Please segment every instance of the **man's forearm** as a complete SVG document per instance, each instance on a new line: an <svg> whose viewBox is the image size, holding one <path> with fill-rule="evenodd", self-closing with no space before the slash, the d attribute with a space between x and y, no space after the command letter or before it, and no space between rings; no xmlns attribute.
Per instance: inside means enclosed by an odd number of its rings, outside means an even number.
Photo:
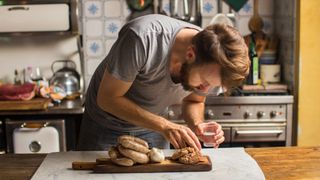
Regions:
<svg viewBox="0 0 320 180"><path fill-rule="evenodd" d="M106 99L102 102L98 102L99 106L105 111L114 115L121 119L125 120L137 126L143 127L149 129L159 132L160 132L171 122L160 116L154 114L142 108L130 100L125 97L113 97L115 98L110 98Z"/></svg>
<svg viewBox="0 0 320 180"><path fill-rule="evenodd" d="M183 117L184 119L187 123L190 128L194 131L196 125L202 122L203 122L204 116L204 110L205 106L204 102L188 101L183 101L182 107Z"/></svg>

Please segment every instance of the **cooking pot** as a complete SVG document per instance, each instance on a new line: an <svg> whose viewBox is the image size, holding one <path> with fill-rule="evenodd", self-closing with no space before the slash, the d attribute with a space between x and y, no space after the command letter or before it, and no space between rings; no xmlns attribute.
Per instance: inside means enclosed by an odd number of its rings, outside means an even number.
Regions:
<svg viewBox="0 0 320 180"><path fill-rule="evenodd" d="M71 95L75 93L78 93L80 89L80 76L79 74L76 70L76 65L73 61L69 60L57 60L52 63L51 68L53 75L51 79L50 80L50 84L62 87L65 91L67 95ZM56 71L54 67L58 64L63 64L63 67L60 69Z"/></svg>

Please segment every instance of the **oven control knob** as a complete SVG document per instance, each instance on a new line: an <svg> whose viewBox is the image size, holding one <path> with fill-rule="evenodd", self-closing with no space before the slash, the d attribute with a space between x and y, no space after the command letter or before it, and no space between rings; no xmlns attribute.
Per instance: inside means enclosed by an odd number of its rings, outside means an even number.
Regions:
<svg viewBox="0 0 320 180"><path fill-rule="evenodd" d="M271 111L270 114L271 119L272 118L276 118L277 114L278 115L277 111Z"/></svg>
<svg viewBox="0 0 320 180"><path fill-rule="evenodd" d="M260 110L257 114L258 118L262 118L267 114L265 112L261 111Z"/></svg>
<svg viewBox="0 0 320 180"><path fill-rule="evenodd" d="M215 114L214 114L213 110L209 109L208 111L207 109L207 115L208 119L214 119Z"/></svg>
<svg viewBox="0 0 320 180"><path fill-rule="evenodd" d="M247 111L247 112L244 113L244 117L245 119L249 119L253 114L252 113Z"/></svg>
<svg viewBox="0 0 320 180"><path fill-rule="evenodd" d="M173 119L175 116L175 114L173 110L169 110L168 113L168 115L169 119Z"/></svg>

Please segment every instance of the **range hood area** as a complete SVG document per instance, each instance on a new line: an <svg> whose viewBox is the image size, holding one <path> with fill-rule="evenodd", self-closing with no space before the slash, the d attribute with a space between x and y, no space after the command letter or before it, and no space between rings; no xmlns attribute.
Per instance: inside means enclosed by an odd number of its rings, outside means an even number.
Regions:
<svg viewBox="0 0 320 180"><path fill-rule="evenodd" d="M3 0L0 9L0 20L1 24L0 29L0 35L7 34L46 33L71 34L78 34L79 30L78 15L79 15L78 2L77 0L55 0L51 1L37 0Z"/></svg>

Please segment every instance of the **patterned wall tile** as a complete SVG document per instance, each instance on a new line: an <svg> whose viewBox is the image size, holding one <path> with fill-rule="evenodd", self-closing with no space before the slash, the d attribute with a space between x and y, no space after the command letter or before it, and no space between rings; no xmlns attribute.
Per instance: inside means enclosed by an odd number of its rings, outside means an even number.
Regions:
<svg viewBox="0 0 320 180"><path fill-rule="evenodd" d="M222 0L222 13L226 14L231 12L232 11L232 7L231 9L230 6Z"/></svg>
<svg viewBox="0 0 320 180"><path fill-rule="evenodd" d="M212 17L203 17L202 20L202 28L204 28L209 25L212 19Z"/></svg>
<svg viewBox="0 0 320 180"><path fill-rule="evenodd" d="M100 1L86 1L84 4L84 9L83 11L85 15L85 17L92 18L94 18L101 17L102 13L102 2Z"/></svg>
<svg viewBox="0 0 320 180"><path fill-rule="evenodd" d="M253 14L253 6L254 8L253 4L253 0L248 0L246 4L242 7L238 13L240 14L238 15L247 15L252 16Z"/></svg>
<svg viewBox="0 0 320 180"><path fill-rule="evenodd" d="M90 39L85 42L86 46L85 51L87 56L90 57L99 57L103 55L104 54L104 50L103 45L101 40L92 40Z"/></svg>
<svg viewBox="0 0 320 180"><path fill-rule="evenodd" d="M105 35L108 37L112 37L114 38L118 36L118 32L119 32L123 24L124 23L120 20L116 19L108 19L106 20L105 21Z"/></svg>
<svg viewBox="0 0 320 180"><path fill-rule="evenodd" d="M238 26L239 27L237 27L241 35L245 36L246 35L250 34L252 32L249 29L248 24L251 17L252 16L241 16L237 18L238 24L237 22Z"/></svg>
<svg viewBox="0 0 320 180"><path fill-rule="evenodd" d="M171 12L170 14L170 0L162 0L163 3L163 7L162 7L165 13L170 16Z"/></svg>
<svg viewBox="0 0 320 180"><path fill-rule="evenodd" d="M104 4L104 13L105 17L120 17L121 15L121 2L117 0L112 0L114 1L105 1Z"/></svg>
<svg viewBox="0 0 320 180"><path fill-rule="evenodd" d="M110 38L106 40L105 43L105 49L106 53L110 53L109 52L113 45L116 40L117 39L112 39Z"/></svg>
<svg viewBox="0 0 320 180"><path fill-rule="evenodd" d="M85 62L87 62L87 74L89 75L93 75L96 69L100 63L101 63L102 59L89 59Z"/></svg>
<svg viewBox="0 0 320 180"><path fill-rule="evenodd" d="M104 35L103 34L103 22L98 19L91 19L86 21L84 27L85 25L85 30L86 36L95 37Z"/></svg>
<svg viewBox="0 0 320 180"><path fill-rule="evenodd" d="M128 17L129 17L131 13L131 9L129 7L127 3L122 3L122 10L124 19L128 19Z"/></svg>
<svg viewBox="0 0 320 180"><path fill-rule="evenodd" d="M207 17L208 16L213 17L216 13L217 15L218 10L217 5L217 0L203 0L203 10L202 8L203 15L202 13L203 17Z"/></svg>

